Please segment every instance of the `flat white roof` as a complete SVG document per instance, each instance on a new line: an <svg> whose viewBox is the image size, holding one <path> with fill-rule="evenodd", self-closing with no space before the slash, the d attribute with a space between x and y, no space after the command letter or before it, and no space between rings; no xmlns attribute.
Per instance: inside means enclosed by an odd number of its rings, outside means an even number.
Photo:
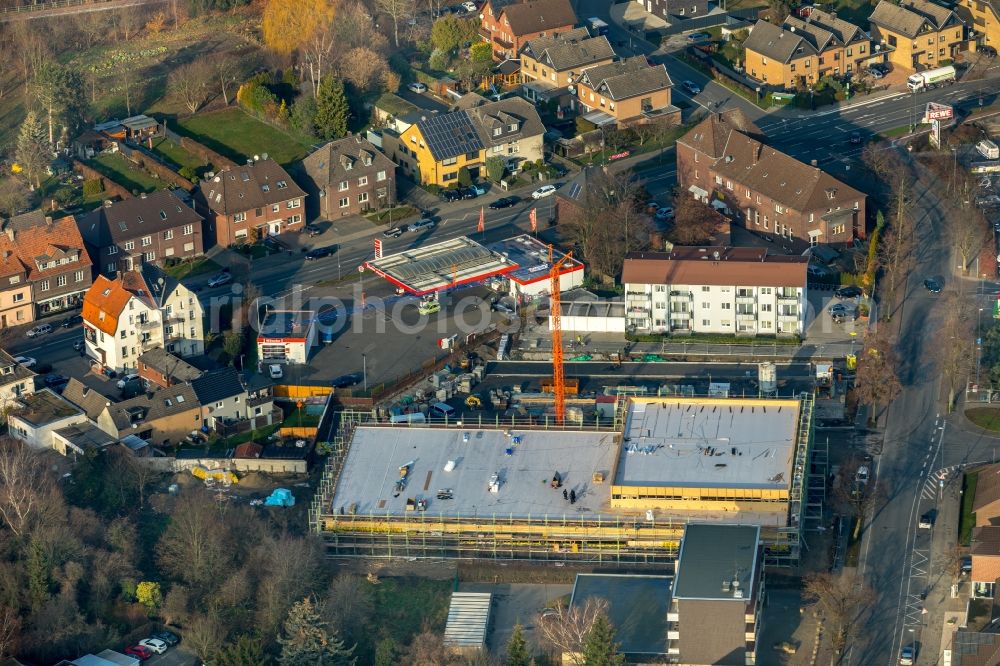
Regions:
<svg viewBox="0 0 1000 666"><path fill-rule="evenodd" d="M507 272L517 265L467 237L459 237L438 243L423 245L366 262L366 267L385 279L418 295L442 290L461 284L483 280L489 277Z"/></svg>
<svg viewBox="0 0 1000 666"><path fill-rule="evenodd" d="M453 592L451 600L444 637L444 644L448 646L468 648L484 648L489 624L492 597L492 593Z"/></svg>
<svg viewBox="0 0 1000 666"><path fill-rule="evenodd" d="M757 488L762 489L786 489L791 485L791 464L795 450L800 409L798 400L697 399L663 398L648 400L630 400L626 419L625 438L621 450L615 481L617 485L637 486Z"/></svg>

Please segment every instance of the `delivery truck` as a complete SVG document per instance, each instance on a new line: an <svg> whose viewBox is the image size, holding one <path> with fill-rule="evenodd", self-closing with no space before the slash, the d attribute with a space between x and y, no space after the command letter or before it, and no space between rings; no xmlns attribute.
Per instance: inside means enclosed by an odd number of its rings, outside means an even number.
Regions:
<svg viewBox="0 0 1000 666"><path fill-rule="evenodd" d="M957 75L955 68L951 65L916 73L908 77L907 82L907 86L911 92L916 92L933 88L943 85L955 82Z"/></svg>
<svg viewBox="0 0 1000 666"><path fill-rule="evenodd" d="M1000 149L995 142L987 139L983 139L977 143L976 148L979 153L985 158L989 160L995 160L1000 159Z"/></svg>

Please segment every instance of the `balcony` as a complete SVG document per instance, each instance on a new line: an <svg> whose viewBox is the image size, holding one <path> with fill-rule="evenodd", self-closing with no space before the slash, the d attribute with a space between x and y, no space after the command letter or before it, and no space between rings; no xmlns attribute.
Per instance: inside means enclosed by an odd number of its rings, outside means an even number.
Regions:
<svg viewBox="0 0 1000 666"><path fill-rule="evenodd" d="M758 316L754 313L737 313L736 316L737 321L748 322L755 322Z"/></svg>
<svg viewBox="0 0 1000 666"><path fill-rule="evenodd" d="M752 295L742 296L738 295L736 298L736 304L756 304L756 297Z"/></svg>
<svg viewBox="0 0 1000 666"><path fill-rule="evenodd" d="M671 319L690 319L692 315L691 311L670 311L669 315Z"/></svg>
<svg viewBox="0 0 1000 666"><path fill-rule="evenodd" d="M631 306L627 308L627 313L630 315L634 315L648 317L651 311L651 308L647 306Z"/></svg>
<svg viewBox="0 0 1000 666"><path fill-rule="evenodd" d="M689 299L693 298L693 293L688 290L670 290L670 296L674 298L680 298Z"/></svg>
<svg viewBox="0 0 1000 666"><path fill-rule="evenodd" d="M138 321L137 324L138 329L142 331L147 331L159 329L161 325L159 320L153 319L144 319Z"/></svg>
<svg viewBox="0 0 1000 666"><path fill-rule="evenodd" d="M798 322L800 317L796 314L778 314L778 322Z"/></svg>
<svg viewBox="0 0 1000 666"><path fill-rule="evenodd" d="M796 294L780 294L776 295L779 302L796 302L799 300L799 296Z"/></svg>

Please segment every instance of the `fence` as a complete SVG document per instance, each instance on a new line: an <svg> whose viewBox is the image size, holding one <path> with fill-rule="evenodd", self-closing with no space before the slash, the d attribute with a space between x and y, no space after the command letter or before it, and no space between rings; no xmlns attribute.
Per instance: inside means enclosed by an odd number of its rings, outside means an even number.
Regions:
<svg viewBox="0 0 1000 666"><path fill-rule="evenodd" d="M58 9L83 6L93 6L106 5L110 6L121 5L150 4L157 2L163 2L167 0L134 0L130 2L122 2L122 0L51 0L51 1L5 8L0 9L0 16L15 14L22 14L40 12L53 9Z"/></svg>
<svg viewBox="0 0 1000 666"><path fill-rule="evenodd" d="M296 474L307 474L307 464L305 459L239 458L185 458L181 459L169 457L142 457L135 459L140 463L161 472L166 473L188 471L198 466L211 470L220 470L224 469L235 472L254 472Z"/></svg>
<svg viewBox="0 0 1000 666"><path fill-rule="evenodd" d="M104 195L102 198L107 199L117 196L122 199L132 198L132 194L125 188L82 162L78 160L74 159L73 164L73 169L82 175L85 180L99 179L102 183Z"/></svg>

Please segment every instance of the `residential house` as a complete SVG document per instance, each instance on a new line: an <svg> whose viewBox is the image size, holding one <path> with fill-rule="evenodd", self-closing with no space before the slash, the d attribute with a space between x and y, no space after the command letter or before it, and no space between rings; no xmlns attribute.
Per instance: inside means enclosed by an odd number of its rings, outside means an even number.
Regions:
<svg viewBox="0 0 1000 666"><path fill-rule="evenodd" d="M15 251L9 247L4 248L3 235L0 235L0 328L25 324L35 320L35 308L33 303L31 286L27 279L28 270Z"/></svg>
<svg viewBox="0 0 1000 666"><path fill-rule="evenodd" d="M885 0L881 0L869 18L872 38L886 47L889 62L906 69L915 70L938 67L947 64L955 58L964 40L964 23L954 10L927 0L901 0L898 5Z"/></svg>
<svg viewBox="0 0 1000 666"><path fill-rule="evenodd" d="M424 185L432 184L444 187L457 184L459 170L466 167L473 178L485 176L485 162L490 157L502 158L510 169L523 161L535 161L544 159L543 140L545 128L534 106L523 98L513 97L496 102L477 101L476 105L423 119L410 126L398 137L386 131L383 140L389 158L402 167L404 173Z"/></svg>
<svg viewBox="0 0 1000 666"><path fill-rule="evenodd" d="M527 42L520 52L520 77L525 96L529 101L536 102L556 101L563 110L575 111L575 95L571 88L579 78L584 69L612 63L617 57L606 36L591 37L587 28L577 28L555 36L540 37Z"/></svg>
<svg viewBox="0 0 1000 666"><path fill-rule="evenodd" d="M761 615L765 596L763 550L760 540L760 527L754 525L690 524L685 526L676 568L670 610L667 615L668 654L671 659L683 664L737 666L756 663Z"/></svg>
<svg viewBox="0 0 1000 666"><path fill-rule="evenodd" d="M954 629L952 634L950 644L945 645L943 654L950 666L1000 666L1000 633L997 629L994 622L990 622L985 626L978 628L965 626ZM995 597L991 600L993 608L987 609L986 617L991 618L998 609Z"/></svg>
<svg viewBox="0 0 1000 666"><path fill-rule="evenodd" d="M202 375L202 371L189 364L182 359L160 347L155 347L138 356L138 375L147 382L165 388L178 384L190 383Z"/></svg>
<svg viewBox="0 0 1000 666"><path fill-rule="evenodd" d="M1000 0L963 0L960 5L963 16L974 32L979 47L986 46L1000 52Z"/></svg>
<svg viewBox="0 0 1000 666"><path fill-rule="evenodd" d="M671 89L673 85L664 65L651 65L642 55L583 70L576 84L578 102L584 118L597 125L617 124L622 125L640 123L661 119L676 124L680 119L680 109L671 105Z"/></svg>
<svg viewBox="0 0 1000 666"><path fill-rule="evenodd" d="M252 393L235 368L228 368L218 371L207 373L190 383L202 406L202 424L226 436L236 433L266 426L281 420L280 410L274 415L273 399L261 401L262 397L270 398L270 392L256 385ZM254 398L251 402L251 392Z"/></svg>
<svg viewBox="0 0 1000 666"><path fill-rule="evenodd" d="M769 255L767 248L697 247L676 247L670 252L629 253L624 263L622 281L625 286L626 330L644 333L683 335L694 333L750 335L802 335L805 329L808 306L807 295L807 276L808 258L795 255Z"/></svg>
<svg viewBox="0 0 1000 666"><path fill-rule="evenodd" d="M306 194L279 164L265 155L261 160L250 160L244 165L225 168L202 181L196 194L196 208L205 216L208 234L219 246L226 247L235 244L252 242L264 237L302 228L304 218L303 205Z"/></svg>
<svg viewBox="0 0 1000 666"><path fill-rule="evenodd" d="M167 446L180 443L192 430L200 429L202 423L201 406L191 385L176 385L140 394L128 400L116 402L72 377L63 391L63 397L83 410L89 419L105 432L120 439L132 434L156 446Z"/></svg>
<svg viewBox="0 0 1000 666"><path fill-rule="evenodd" d="M808 17L803 19L795 15L788 16L780 26L763 20L757 21L744 43L745 51L745 72L752 78L768 85L793 89L816 84L822 77L830 75L837 77L851 73L862 72L875 55L870 38L861 28L830 13L813 8Z"/></svg>
<svg viewBox="0 0 1000 666"><path fill-rule="evenodd" d="M127 272L149 263L162 263L168 260L188 259L202 255L204 251L202 217L186 204L173 191L162 190L119 201L110 201L78 220L79 227L97 272L110 277L119 271Z"/></svg>
<svg viewBox="0 0 1000 666"><path fill-rule="evenodd" d="M185 286L156 268L148 264L139 269L120 274L112 280L100 275L85 297L83 311L86 354L104 367L120 372L138 369L139 356L158 346L173 354L184 357L204 354L204 311L199 299Z"/></svg>
<svg viewBox="0 0 1000 666"><path fill-rule="evenodd" d="M846 245L865 236L865 216L866 196L813 165L807 165L763 143L760 132L738 109L718 114L711 114L677 141L676 153L678 181L682 190L705 202L721 200L741 224L756 234L777 241L786 248L803 249L808 246L820 244Z"/></svg>
<svg viewBox="0 0 1000 666"><path fill-rule="evenodd" d="M57 448L54 442L54 432L61 428L87 422L87 416L82 411L50 389L45 389L21 396L7 416L8 431L14 437L37 449Z"/></svg>
<svg viewBox="0 0 1000 666"><path fill-rule="evenodd" d="M303 181L308 195L318 202L319 215L328 219L344 216L361 214L367 211L394 205L396 200L395 169L396 165L371 143L361 136L349 136L339 140L329 142L305 158L301 163L306 176Z"/></svg>
<svg viewBox="0 0 1000 666"><path fill-rule="evenodd" d="M22 396L35 390L37 375L31 370L16 362L12 356L0 348L0 411L5 413L11 409Z"/></svg>
<svg viewBox="0 0 1000 666"><path fill-rule="evenodd" d="M976 526L1000 526L1000 464L993 464L982 469L978 474L976 490L973 500L973 511L975 516Z"/></svg>
<svg viewBox="0 0 1000 666"><path fill-rule="evenodd" d="M644 7L646 11L658 17L671 24L676 24L681 19L704 16L708 11L708 0L636 0L640 6Z"/></svg>
<svg viewBox="0 0 1000 666"><path fill-rule="evenodd" d="M52 447L63 455L76 454L84 454L90 451L100 451L120 442L117 437L103 431L89 420L84 422L59 428L52 433Z"/></svg>
<svg viewBox="0 0 1000 666"><path fill-rule="evenodd" d="M1000 576L1000 525L987 525L973 528L971 537L970 550L972 565L970 580L972 584L972 597L993 597L997 592L996 583Z"/></svg>
<svg viewBox="0 0 1000 666"><path fill-rule="evenodd" d="M518 54L526 43L538 37L552 36L569 31L577 24L577 18L569 0L530 0L522 2L507 0L487 0L481 9L481 34L492 46L495 60L500 61L517 58Z"/></svg>

